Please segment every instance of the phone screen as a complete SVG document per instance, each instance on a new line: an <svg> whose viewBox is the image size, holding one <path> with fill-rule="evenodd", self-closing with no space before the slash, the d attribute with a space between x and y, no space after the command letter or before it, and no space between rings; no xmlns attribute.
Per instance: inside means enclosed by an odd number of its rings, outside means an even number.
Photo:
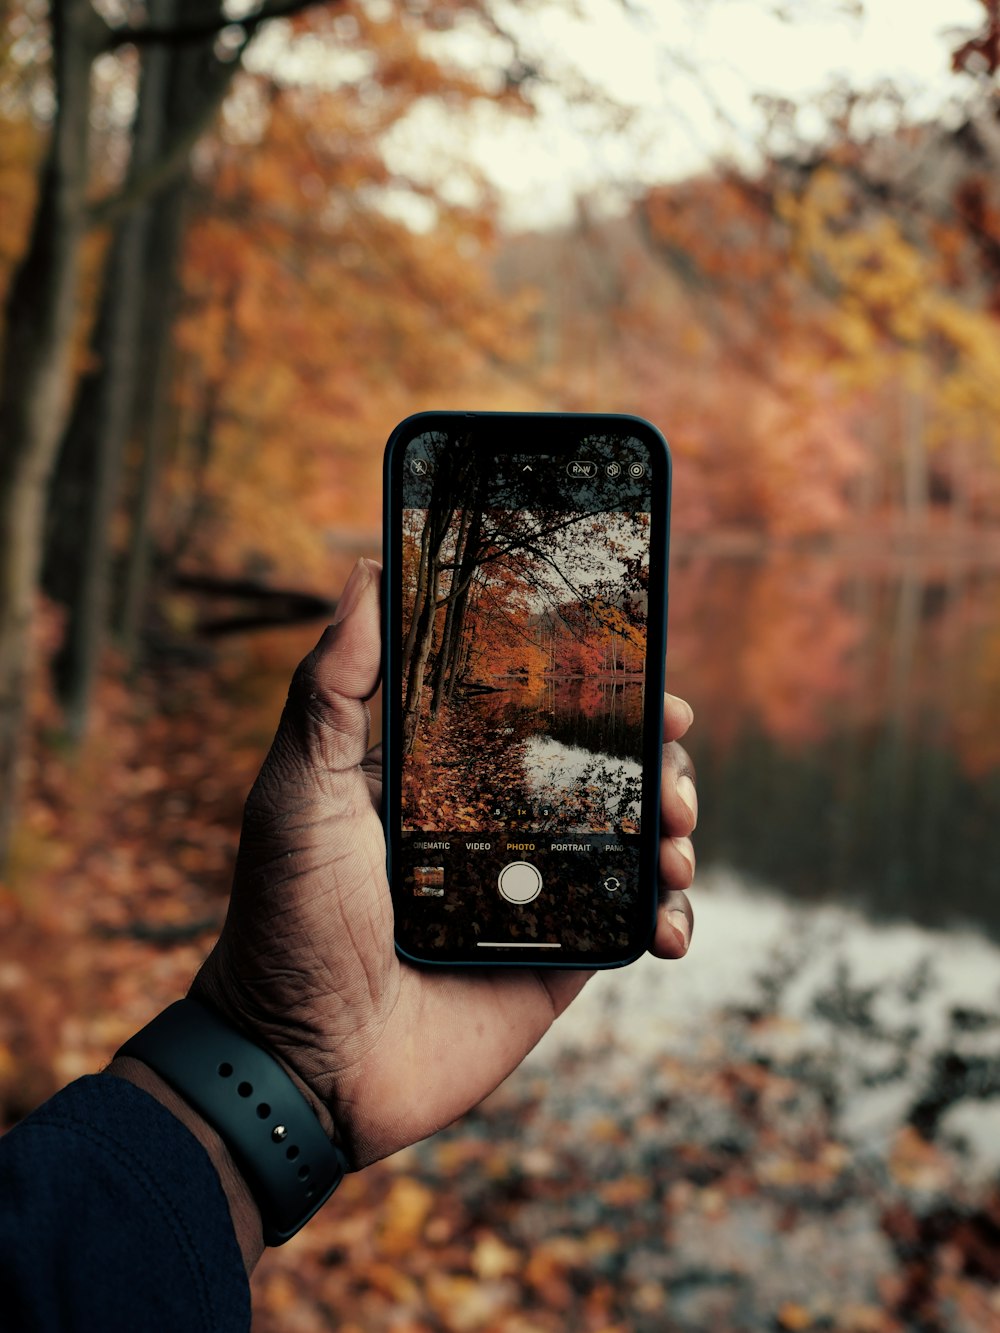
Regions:
<svg viewBox="0 0 1000 1333"><path fill-rule="evenodd" d="M629 960L647 946L655 915L669 460L661 435L635 418L429 415L409 419L395 434L387 452L387 545L386 813L397 944L404 956L423 961L604 967Z"/></svg>

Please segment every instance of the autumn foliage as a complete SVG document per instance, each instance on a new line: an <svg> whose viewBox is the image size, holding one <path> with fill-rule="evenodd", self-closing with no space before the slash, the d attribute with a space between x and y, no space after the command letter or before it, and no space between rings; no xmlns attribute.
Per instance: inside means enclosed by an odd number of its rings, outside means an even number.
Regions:
<svg viewBox="0 0 1000 1333"><path fill-rule="evenodd" d="M1000 555L1000 208L996 141L997 3L983 0L984 27L955 50L955 65L983 86L960 125L855 130L853 104L808 143L777 118L758 167L636 189L630 209L613 217L582 201L576 222L547 233L509 234L489 190L448 191L390 165L387 137L422 99L444 106L455 124L480 100L526 112L531 73L511 59L470 74L425 37L494 18L488 3L344 4L312 6L283 30L288 69L309 69L309 52L334 53L339 77L323 81L250 62L226 75L225 95L152 213L180 221L148 274L166 281L142 324L139 384L109 512L99 668L82 734L68 738L64 661L74 606L57 595L83 555L90 454L61 453L44 533L48 591L37 590L23 801L0 891L0 1124L11 1124L68 1079L100 1068L121 1041L185 989L222 923L243 798L270 739L293 665L311 646L355 555L379 553L382 445L396 421L421 408L632 411L663 427L675 460L668 686L695 702L703 805L699 836L715 856L809 898L897 875L907 848L920 853L891 909L940 925L942 890L973 921L997 880L988 849L1000 766L1000 645L990 572ZM449 1134L349 1180L325 1215L259 1271L259 1330L340 1328L347 1333L652 1333L669 1327L981 1330L998 1326L996 1187L967 1184L930 1111L897 1126L878 1165L860 1157L833 1112L827 1070L769 1053L784 1021L764 1003L752 1012L715 1016L705 1045L604 1077L615 1027L594 1036L594 1050L527 1072ZM573 709L586 720L641 670L640 599L594 588L539 610L525 581L503 566L473 585L477 632L447 634L445 606L426 627L426 696L412 715L413 783L455 827L480 820L492 792L520 781L510 750L457 754L454 687L503 674L542 707L554 654L577 681ZM25 0L0 17L0 291L9 293L31 235L51 120L45 7ZM142 51L121 40L95 64L89 207L122 187ZM70 393L106 368L100 320L121 223L94 215L86 224L67 360ZM848 1302L810 1287L829 1239L858 1294ZM997 1088L992 1066L959 1076L940 1052L954 1089ZM797 1256L781 1270L787 1289L768 1281L777 1252ZM766 785L763 760L778 754L785 777ZM745 811L748 789L782 826ZM406 536L416 569L420 531Z"/></svg>

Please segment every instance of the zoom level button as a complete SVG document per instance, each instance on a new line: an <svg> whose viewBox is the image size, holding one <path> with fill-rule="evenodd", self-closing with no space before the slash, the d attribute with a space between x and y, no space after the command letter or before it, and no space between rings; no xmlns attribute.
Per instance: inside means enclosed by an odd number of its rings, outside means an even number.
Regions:
<svg viewBox="0 0 1000 1333"><path fill-rule="evenodd" d="M511 903L522 905L532 901L539 895L542 885L542 877L537 868L529 863L522 861L515 861L503 867L498 876L498 886L501 896Z"/></svg>

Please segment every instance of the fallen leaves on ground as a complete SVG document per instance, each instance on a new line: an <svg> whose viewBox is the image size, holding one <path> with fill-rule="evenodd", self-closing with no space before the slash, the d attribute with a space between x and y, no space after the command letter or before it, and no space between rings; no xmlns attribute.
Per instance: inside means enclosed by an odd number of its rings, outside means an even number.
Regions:
<svg viewBox="0 0 1000 1333"><path fill-rule="evenodd" d="M841 1135L819 1088L770 1057L748 1057L747 1033L764 1020L730 1013L719 1017L703 1045L614 1066L613 1035L519 1071L477 1110L440 1135L347 1179L316 1220L286 1247L266 1253L254 1281L255 1333L581 1333L641 1333L821 1329L836 1333L906 1333L913 1328L970 1333L1000 1328L1000 1186L968 1186L951 1151L903 1125L881 1159ZM99 1069L123 1039L185 989L221 924L242 802L281 706L290 654L287 642L276 656L271 686L251 699L235 658L209 668L164 669L131 697L106 681L98 699L100 725L86 753L74 761L49 748L35 754L21 856L35 865L0 891L0 1114L8 1125L70 1078Z"/></svg>

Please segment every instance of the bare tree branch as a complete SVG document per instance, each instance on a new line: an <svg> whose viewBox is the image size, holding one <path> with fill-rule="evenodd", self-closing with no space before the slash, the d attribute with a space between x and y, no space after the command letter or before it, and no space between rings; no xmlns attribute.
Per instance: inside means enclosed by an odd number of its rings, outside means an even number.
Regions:
<svg viewBox="0 0 1000 1333"><path fill-rule="evenodd" d="M195 112L187 123L180 126L159 157L129 179L121 191L94 202L88 209L89 226L113 225L135 207L145 202L167 186L185 170L192 149L214 120L228 91L249 37L242 45L231 67L227 64L213 94Z"/></svg>
<svg viewBox="0 0 1000 1333"><path fill-rule="evenodd" d="M204 21L164 26L150 24L139 27L123 26L110 28L105 49L112 50L126 44L141 46L157 43L178 46L203 42L227 28L238 27L244 30L247 41L263 23L275 18L290 17L311 8L330 3L330 0L268 0L258 11L238 19L230 20L216 13Z"/></svg>

